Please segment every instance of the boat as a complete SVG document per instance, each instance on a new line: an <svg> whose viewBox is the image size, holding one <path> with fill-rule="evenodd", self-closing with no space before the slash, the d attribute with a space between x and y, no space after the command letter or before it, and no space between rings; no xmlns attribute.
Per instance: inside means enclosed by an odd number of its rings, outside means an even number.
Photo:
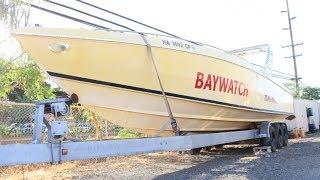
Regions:
<svg viewBox="0 0 320 180"><path fill-rule="evenodd" d="M173 116L181 132L196 133L228 131L248 129L265 121L277 122L289 119L293 114L293 97L287 89L275 82L249 62L229 52L216 48L186 40L162 35L120 31L104 30L65 29L36 27L16 30L13 34L25 50L39 66L44 71L48 73L52 80L70 95L74 94L78 97L79 103L111 122L122 127L135 130L150 136L156 135L167 136L173 134L166 104L166 99Z"/></svg>

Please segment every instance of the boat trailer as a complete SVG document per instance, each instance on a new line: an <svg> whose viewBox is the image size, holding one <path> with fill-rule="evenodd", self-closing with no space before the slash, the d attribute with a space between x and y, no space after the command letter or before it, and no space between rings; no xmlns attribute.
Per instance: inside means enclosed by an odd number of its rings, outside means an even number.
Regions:
<svg viewBox="0 0 320 180"><path fill-rule="evenodd" d="M48 111L53 114L62 116L68 113L68 106L69 98L60 98L58 99L40 101L36 103L36 111L34 125L33 135L31 144L20 144L0 145L0 166L8 166L25 164L44 163L60 163L64 161L79 160L116 156L120 156L147 153L170 151L184 151L217 145L246 140L263 138L267 139L270 137L269 133L271 122L263 122L258 129L202 134L193 134L182 136L159 137L145 138L95 141L73 142L65 139L68 131L68 125L67 121L54 120L50 122L46 120L45 115ZM48 143L41 143L43 122L48 129L47 133Z"/></svg>

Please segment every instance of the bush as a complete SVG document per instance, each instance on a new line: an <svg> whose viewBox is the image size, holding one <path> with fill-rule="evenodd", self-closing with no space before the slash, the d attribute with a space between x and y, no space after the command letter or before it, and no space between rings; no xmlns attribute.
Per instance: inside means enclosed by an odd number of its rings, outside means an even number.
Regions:
<svg viewBox="0 0 320 180"><path fill-rule="evenodd" d="M117 136L119 138L136 138L141 137L141 134L136 132L134 132L130 130L123 128L122 129L118 131Z"/></svg>
<svg viewBox="0 0 320 180"><path fill-rule="evenodd" d="M9 136L10 132L9 128L5 125L1 124L0 125L0 137L5 137Z"/></svg>

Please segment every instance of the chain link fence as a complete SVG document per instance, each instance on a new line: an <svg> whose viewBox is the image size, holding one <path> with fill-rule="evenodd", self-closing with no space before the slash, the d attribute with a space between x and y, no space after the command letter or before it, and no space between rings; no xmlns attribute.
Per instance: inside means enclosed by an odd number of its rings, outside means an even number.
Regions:
<svg viewBox="0 0 320 180"><path fill-rule="evenodd" d="M120 138L132 138L141 136L142 135L133 131L122 128L113 124L105 119L90 111L82 106L71 106L69 116L62 116L55 119L53 114L46 114L46 119L53 120L68 120L68 125L69 131L66 139L77 141L100 140ZM0 102L0 145L19 143L29 143L32 141L32 137L34 125L35 111L36 109L35 104L26 103ZM47 129L44 123L42 128L43 134L43 142L46 142L47 138Z"/></svg>

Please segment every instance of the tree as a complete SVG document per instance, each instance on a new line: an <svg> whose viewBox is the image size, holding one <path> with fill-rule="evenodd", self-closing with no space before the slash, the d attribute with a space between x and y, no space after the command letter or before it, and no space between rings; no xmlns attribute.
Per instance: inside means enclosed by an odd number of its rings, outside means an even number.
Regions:
<svg viewBox="0 0 320 180"><path fill-rule="evenodd" d="M320 88L316 87L312 87L308 86L304 88L303 87L301 98L305 99L314 100L320 100Z"/></svg>
<svg viewBox="0 0 320 180"><path fill-rule="evenodd" d="M0 59L0 83L1 81L0 88L0 100L7 100L19 102L32 102L38 100L49 98L55 98L55 92L48 83L45 82L46 78L40 70L38 66L36 66L34 62L27 56L21 56L17 62L7 61L9 60Z"/></svg>
<svg viewBox="0 0 320 180"><path fill-rule="evenodd" d="M40 70L38 66L21 50L22 53L14 59L2 58L0 56L0 100L7 100L19 102L31 102L35 100L39 100L49 98L54 98L56 90L61 95L61 91L58 89L52 89L50 85L46 81L45 75ZM22 26L27 26L29 18L30 10L30 6L27 5L20 0L0 0L0 21L4 22L7 26L7 28L16 28Z"/></svg>
<svg viewBox="0 0 320 180"><path fill-rule="evenodd" d="M30 6L27 5L20 0L0 0L0 21L2 21L10 27L12 28L16 28L20 26L20 25L25 26L27 26L29 18L30 12Z"/></svg>
<svg viewBox="0 0 320 180"><path fill-rule="evenodd" d="M287 88L295 98L300 98L301 96L301 91L302 89L299 85L299 89L296 89L296 87L294 83L285 83L284 86L287 87Z"/></svg>
<svg viewBox="0 0 320 180"><path fill-rule="evenodd" d="M308 86L304 87L299 86L299 88L300 89L296 90L295 85L294 83L288 83L284 84L291 92L295 98L299 98L313 100L320 100L320 88L316 87L312 87Z"/></svg>

